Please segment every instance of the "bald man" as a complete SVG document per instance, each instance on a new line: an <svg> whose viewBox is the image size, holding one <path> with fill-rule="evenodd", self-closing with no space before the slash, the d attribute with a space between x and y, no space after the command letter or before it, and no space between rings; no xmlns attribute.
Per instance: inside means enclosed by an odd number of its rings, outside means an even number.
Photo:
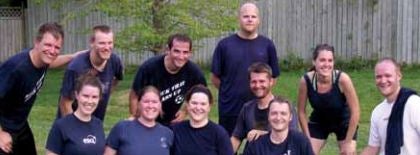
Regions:
<svg viewBox="0 0 420 155"><path fill-rule="evenodd" d="M211 80L214 85L219 91L219 98L218 102L219 114L219 124L223 126L228 132L230 136L236 124L236 120L244 103L255 98L249 87L249 82L247 69L253 62L262 62L267 64L273 69L273 78L278 77L280 73L276 49L274 43L268 38L258 34L257 30L260 23L259 10L255 3L247 2L242 5L238 13L238 20L240 28L238 32L227 37L221 40L215 49L212 62L211 71L212 73Z"/></svg>

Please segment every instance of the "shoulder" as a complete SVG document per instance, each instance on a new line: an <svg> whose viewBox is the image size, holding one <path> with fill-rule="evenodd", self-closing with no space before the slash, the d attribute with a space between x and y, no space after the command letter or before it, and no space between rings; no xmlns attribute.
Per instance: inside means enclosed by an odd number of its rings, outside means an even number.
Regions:
<svg viewBox="0 0 420 155"><path fill-rule="evenodd" d="M245 102L243 107L244 111L246 109L254 108L257 103L255 99L251 99L253 100L247 101L246 104Z"/></svg>
<svg viewBox="0 0 420 155"><path fill-rule="evenodd" d="M289 130L289 135L291 138L292 139L299 142L309 141L306 136L299 131L293 130Z"/></svg>
<svg viewBox="0 0 420 155"><path fill-rule="evenodd" d="M340 84L348 84L352 82L350 76L346 73L342 71L336 70L335 71L340 74L339 79L338 79Z"/></svg>
<svg viewBox="0 0 420 155"><path fill-rule="evenodd" d="M156 128L166 133L168 133L172 134L172 130L165 126L160 124L161 123L157 123L156 126Z"/></svg>
<svg viewBox="0 0 420 155"><path fill-rule="evenodd" d="M89 63L89 58L90 50L89 52L85 52L81 54L80 54L73 59L72 60L69 64L67 68L68 69L80 69L85 68L90 62Z"/></svg>
<svg viewBox="0 0 420 155"><path fill-rule="evenodd" d="M0 63L1 64L0 66L3 71L4 68L4 71L13 71L17 69L23 65L25 65L31 63L25 60L30 60L29 55L29 49L24 49L26 50L23 50L17 54L13 56L8 59L3 63Z"/></svg>
<svg viewBox="0 0 420 155"><path fill-rule="evenodd" d="M263 35L259 34L258 35L257 39L261 40L261 41L269 43L273 43L273 41L267 37Z"/></svg>
<svg viewBox="0 0 420 155"><path fill-rule="evenodd" d="M414 94L410 96L407 101L406 105L408 108L409 109L415 110L416 112L419 108L420 110L420 96L416 94Z"/></svg>
<svg viewBox="0 0 420 155"><path fill-rule="evenodd" d="M209 120L209 127L210 127L217 132L218 135L224 136L228 136L228 134L226 130L220 125L213 122L214 121Z"/></svg>
<svg viewBox="0 0 420 155"><path fill-rule="evenodd" d="M391 108L393 107L386 105L390 103L385 102L387 101L385 100L384 100L377 105L375 107L372 111L371 115L371 119L374 120L375 120L381 116L382 116L385 111L389 111L386 109Z"/></svg>
<svg viewBox="0 0 420 155"><path fill-rule="evenodd" d="M163 64L164 59L163 61L165 55L157 55L159 56L155 56L148 59L140 65L140 68L144 69L155 68L158 66L161 66L159 65Z"/></svg>
<svg viewBox="0 0 420 155"><path fill-rule="evenodd" d="M172 130L175 131L179 130L183 128L188 128L189 126L189 120L184 120L180 122L175 124L172 126Z"/></svg>
<svg viewBox="0 0 420 155"><path fill-rule="evenodd" d="M116 53L112 52L111 55L110 59L112 63L122 64L121 63L121 59Z"/></svg>

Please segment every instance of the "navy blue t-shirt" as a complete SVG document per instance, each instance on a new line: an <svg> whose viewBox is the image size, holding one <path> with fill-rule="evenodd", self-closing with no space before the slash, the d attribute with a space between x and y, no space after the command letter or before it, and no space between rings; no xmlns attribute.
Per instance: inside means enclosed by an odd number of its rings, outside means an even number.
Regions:
<svg viewBox="0 0 420 155"><path fill-rule="evenodd" d="M174 125L173 129L175 136L174 140L173 155L233 155L233 149L228 135L226 131L220 126L216 124L211 121L208 122L208 124L201 128L193 128L190 124L188 120L184 121Z"/></svg>
<svg viewBox="0 0 420 155"><path fill-rule="evenodd" d="M211 72L215 75L220 78L219 99L219 105L218 107L220 116L238 116L243 104L254 98L254 96L249 87L248 68L252 63L261 62L268 64L272 69L273 73L273 77L279 76L280 72L277 55L276 48L271 40L261 35L254 39L250 40L240 38L236 33L219 42L214 52L211 69Z"/></svg>
<svg viewBox="0 0 420 155"><path fill-rule="evenodd" d="M148 85L152 85L159 89L162 102L163 118L158 117L157 121L167 126L171 123L169 122L174 119L176 113L180 108L184 100L184 96L187 91L193 86L199 84L207 85L204 75L197 65L190 61L187 62L176 74L172 74L167 71L164 65L164 59L165 55L161 55L159 56L153 57L148 60L141 65L138 70L133 83L132 88L134 91L139 92L143 88Z"/></svg>
<svg viewBox="0 0 420 155"><path fill-rule="evenodd" d="M41 68L36 68L31 61L29 53L30 49L26 49L12 57L5 62L0 66L0 124L3 130L10 132L16 132L20 130L27 123L27 119L32 107L34 103L38 92L42 86L46 73L48 66Z"/></svg>
<svg viewBox="0 0 420 155"><path fill-rule="evenodd" d="M270 139L270 133L265 135L264 135L256 140L249 143L248 145L249 146L245 148L243 155L312 155L314 154L312 148L308 139L303 134L293 130L289 130L287 138L280 144L274 144Z"/></svg>
<svg viewBox="0 0 420 155"><path fill-rule="evenodd" d="M232 134L232 136L234 136L239 139L242 140L247 137L248 132L254 129L269 131L270 130L270 126L268 120L268 108L263 110L258 109L258 104L256 99L255 99L246 103L241 110L241 111L238 117L235 128ZM289 129L298 130L298 125L296 109L295 111L293 107L292 114L292 120L289 124ZM262 116L261 117L265 116L264 119L266 121L259 122L257 119L258 116Z"/></svg>
<svg viewBox="0 0 420 155"><path fill-rule="evenodd" d="M104 153L105 145L105 135L104 130L102 125L102 121L95 117L94 117L88 122L84 122L79 119L73 114L71 114L59 119L57 119L50 130L46 145L46 149L50 150L50 151L60 155L101 155Z"/></svg>
<svg viewBox="0 0 420 155"><path fill-rule="evenodd" d="M137 120L126 120L118 123L113 127L107 139L107 145L117 151L117 155L137 155L141 154L148 155L170 155L170 148L172 147L173 141L174 136L172 131L168 128L158 123L153 127L147 127L145 126Z"/></svg>
<svg viewBox="0 0 420 155"><path fill-rule="evenodd" d="M350 119L350 113L348 105L346 99L345 95L340 91L339 84L339 80L341 73L340 71L333 71L337 73L334 79L331 90L325 93L318 93L313 86L312 82L309 78L308 74L305 74L304 77L306 83L307 91L307 95L310 103L313 109L310 117L310 121L323 124L347 124Z"/></svg>
<svg viewBox="0 0 420 155"><path fill-rule="evenodd" d="M79 55L70 62L65 72L62 83L62 87L60 93L60 95L74 100L74 92L75 86L77 82L78 77L88 72L92 73L97 76L100 80L102 84L103 89L101 98L95 111L94 111L93 115L102 120L104 120L106 109L111 93L112 83L114 79L119 80L123 80L123 66L119 57L114 53L112 53L110 59L108 60L104 69L102 72L97 71L92 65L90 61L90 51ZM76 110L77 106L76 102L72 103L73 110ZM60 118L61 113L58 111L58 115Z"/></svg>

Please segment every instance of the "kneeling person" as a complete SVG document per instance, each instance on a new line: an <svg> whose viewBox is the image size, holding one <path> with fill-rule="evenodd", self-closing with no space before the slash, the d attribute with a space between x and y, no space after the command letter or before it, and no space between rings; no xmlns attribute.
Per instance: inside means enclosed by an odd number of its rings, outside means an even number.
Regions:
<svg viewBox="0 0 420 155"><path fill-rule="evenodd" d="M291 111L292 107L288 101L280 98L276 98L270 102L269 109L268 120L271 127L270 133L264 135L258 139L249 143L248 147L244 150L244 155L272 155L276 154L299 155L314 155L313 151L309 141L303 134L297 131L293 130L289 130L289 123L292 119Z"/></svg>

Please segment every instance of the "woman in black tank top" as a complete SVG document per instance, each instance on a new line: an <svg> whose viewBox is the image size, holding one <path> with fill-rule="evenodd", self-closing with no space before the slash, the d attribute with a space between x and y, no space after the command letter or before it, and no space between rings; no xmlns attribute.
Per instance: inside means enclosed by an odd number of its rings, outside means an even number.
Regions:
<svg viewBox="0 0 420 155"><path fill-rule="evenodd" d="M315 154L319 154L325 144L329 134L331 133L335 133L339 144L340 154L356 154L356 144L357 128L359 120L360 111L358 98L355 89L349 76L345 73L334 69L334 47L327 44L320 44L315 49L313 55L313 67L300 80L298 96L298 112L299 120L303 133L310 139L313 150ZM309 121L306 112L306 105L308 99L313 110L309 119Z"/></svg>

